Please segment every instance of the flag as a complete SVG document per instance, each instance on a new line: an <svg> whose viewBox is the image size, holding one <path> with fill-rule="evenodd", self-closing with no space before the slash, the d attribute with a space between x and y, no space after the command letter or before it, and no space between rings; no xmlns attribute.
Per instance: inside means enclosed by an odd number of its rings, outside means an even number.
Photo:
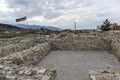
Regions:
<svg viewBox="0 0 120 80"><path fill-rule="evenodd" d="M27 20L26 16L18 19L16 19L16 22L20 22L25 21Z"/></svg>

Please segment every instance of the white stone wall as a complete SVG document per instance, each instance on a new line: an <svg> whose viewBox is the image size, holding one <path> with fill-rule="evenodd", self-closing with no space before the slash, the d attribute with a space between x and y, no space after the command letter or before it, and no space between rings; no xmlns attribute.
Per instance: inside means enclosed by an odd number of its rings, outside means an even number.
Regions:
<svg viewBox="0 0 120 80"><path fill-rule="evenodd" d="M116 55L120 61L120 38L115 38L114 40L113 38L111 45L111 49L112 53Z"/></svg>
<svg viewBox="0 0 120 80"><path fill-rule="evenodd" d="M33 65L40 61L40 59L41 59L49 52L51 48L50 44L46 42L47 43L38 43L39 41L39 39L37 39L33 41L28 40L28 42L26 43L24 41L21 41L25 44L20 44L18 45L23 45L27 47L29 46L31 48L23 50L22 50L19 52L17 52L13 54L6 55L6 57L1 57L0 60L0 80L54 80L56 76L56 70L54 69L49 69L34 67ZM9 51L7 52L11 51L11 53L13 52L8 46ZM30 45L33 44L34 41L35 45L33 46ZM12 46L16 47L15 45ZM7 48L6 49L7 51Z"/></svg>
<svg viewBox="0 0 120 80"><path fill-rule="evenodd" d="M9 65L7 66L11 65L15 65L13 64L20 65L31 65L35 64L46 55L47 55L47 54L50 50L51 49L49 43L41 43L43 44L38 44L33 47L30 48L22 51L21 52L17 52L13 54L11 54L5 57L1 58L0 63L3 65Z"/></svg>
<svg viewBox="0 0 120 80"><path fill-rule="evenodd" d="M69 38L55 39L51 41L52 50L109 50L110 48L110 41L108 41L99 37L98 37L92 36L94 37L78 37L74 38L73 36L73 38L69 37Z"/></svg>

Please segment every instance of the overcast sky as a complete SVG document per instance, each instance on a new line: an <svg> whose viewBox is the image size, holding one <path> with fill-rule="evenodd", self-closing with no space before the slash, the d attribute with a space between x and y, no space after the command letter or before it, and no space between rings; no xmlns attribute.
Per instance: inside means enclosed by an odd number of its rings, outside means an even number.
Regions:
<svg viewBox="0 0 120 80"><path fill-rule="evenodd" d="M0 0L0 22L12 24L16 24L15 20L16 18L20 18L26 16L27 16L28 22L29 24L46 25L54 26L65 29L73 29L74 27L74 23L76 19L77 23L77 29L90 29L97 28L95 27L102 24L102 23L105 19L109 19L112 23L116 22L120 24L120 0ZM25 23L27 22L22 22Z"/></svg>

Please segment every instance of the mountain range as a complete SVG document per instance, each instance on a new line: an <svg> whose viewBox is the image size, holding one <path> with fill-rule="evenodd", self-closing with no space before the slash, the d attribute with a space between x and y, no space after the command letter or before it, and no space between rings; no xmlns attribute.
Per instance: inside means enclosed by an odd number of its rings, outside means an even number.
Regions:
<svg viewBox="0 0 120 80"><path fill-rule="evenodd" d="M39 29L44 28L54 31L62 31L62 29L60 28L55 27L51 26L46 26L34 25L21 24L16 24L15 26L22 28L29 29Z"/></svg>
<svg viewBox="0 0 120 80"><path fill-rule="evenodd" d="M10 31L14 31L12 30L17 31L21 31L26 29L22 28L21 28L14 25L6 24L0 23L0 32Z"/></svg>

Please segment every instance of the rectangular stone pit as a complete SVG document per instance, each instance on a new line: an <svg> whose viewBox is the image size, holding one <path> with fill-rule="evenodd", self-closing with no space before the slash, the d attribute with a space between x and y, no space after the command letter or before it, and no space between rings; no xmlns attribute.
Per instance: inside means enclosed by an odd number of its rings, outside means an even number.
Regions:
<svg viewBox="0 0 120 80"><path fill-rule="evenodd" d="M40 63L36 65L37 67L42 66L46 68L53 68L55 67L57 71L57 75L56 80L89 80L88 78L90 70L91 71L103 70L110 71L118 71L120 68L119 62L118 61L114 55L110 54L106 51L51 51L46 57L39 62Z"/></svg>

